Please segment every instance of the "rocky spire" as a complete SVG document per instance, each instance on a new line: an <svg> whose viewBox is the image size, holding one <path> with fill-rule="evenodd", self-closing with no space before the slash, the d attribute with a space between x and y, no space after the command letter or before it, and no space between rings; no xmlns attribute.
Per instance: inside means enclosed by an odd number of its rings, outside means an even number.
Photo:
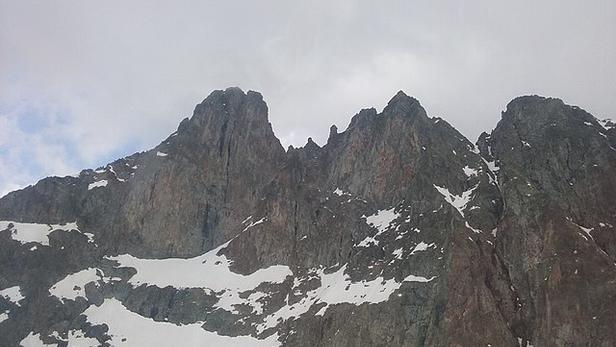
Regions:
<svg viewBox="0 0 616 347"><path fill-rule="evenodd" d="M402 91L399 91L388 103L384 109L382 114L403 115L413 117L421 117L427 120L427 116L425 111L417 99L409 96Z"/></svg>

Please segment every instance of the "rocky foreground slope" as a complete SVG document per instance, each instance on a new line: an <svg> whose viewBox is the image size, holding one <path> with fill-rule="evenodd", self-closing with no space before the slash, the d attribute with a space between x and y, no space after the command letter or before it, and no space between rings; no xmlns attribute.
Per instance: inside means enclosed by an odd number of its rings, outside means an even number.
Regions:
<svg viewBox="0 0 616 347"><path fill-rule="evenodd" d="M510 102L492 134L483 133L476 146L441 118L430 118L418 101L399 91L380 114L374 109L361 110L343 133L332 126L327 144L321 147L310 140L303 148L283 149L268 122L266 105L259 93L232 88L211 93L161 145L71 177L51 177L0 199L0 346L169 346L616 346L616 125L556 99L525 95Z"/></svg>

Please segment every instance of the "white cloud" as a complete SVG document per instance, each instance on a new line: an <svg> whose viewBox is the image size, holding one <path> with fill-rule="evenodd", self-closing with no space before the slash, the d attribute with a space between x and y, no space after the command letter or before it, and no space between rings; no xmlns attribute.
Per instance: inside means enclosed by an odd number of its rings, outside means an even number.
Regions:
<svg viewBox="0 0 616 347"><path fill-rule="evenodd" d="M0 191L23 185L43 176L102 164L106 160L154 145L172 131L210 91L234 85L260 91L269 105L273 127L284 144L303 145L308 135L323 144L332 123L343 129L354 114L364 107L381 107L400 89L418 98L431 114L441 116L452 123L472 140L482 131L494 126L508 100L519 94L537 93L558 96L588 109L601 117L616 114L615 94L616 22L610 17L616 10L614 1L577 2L573 1L518 2L505 4L486 1L464 3L456 1L332 2L322 1L298 2L277 1L247 2L160 1L102 2L59 1L49 2L0 0L0 125L0 164L13 168L0 173ZM44 124L37 133L18 127L41 120L21 111L36 106Z"/></svg>

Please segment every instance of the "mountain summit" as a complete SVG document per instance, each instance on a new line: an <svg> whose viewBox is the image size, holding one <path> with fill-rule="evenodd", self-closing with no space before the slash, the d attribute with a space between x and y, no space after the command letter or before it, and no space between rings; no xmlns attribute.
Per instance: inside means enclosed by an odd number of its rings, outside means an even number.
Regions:
<svg viewBox="0 0 616 347"><path fill-rule="evenodd" d="M616 313L616 126L556 99L533 96L518 97L509 103L496 128L473 144L442 118L431 118L417 100L399 91L379 114L374 108L361 110L342 133L332 125L327 143L321 147L308 138L306 146L285 151L273 133L261 93L231 88L212 92L175 131L155 148L128 156L95 170L83 170L77 177L49 178L0 198L0 345L117 346L185 345L195 346L616 346L613 317Z"/></svg>

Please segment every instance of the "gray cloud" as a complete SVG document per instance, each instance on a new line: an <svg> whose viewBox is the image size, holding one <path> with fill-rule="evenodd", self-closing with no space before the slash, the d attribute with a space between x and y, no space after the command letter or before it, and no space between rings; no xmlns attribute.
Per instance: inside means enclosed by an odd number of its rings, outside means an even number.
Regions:
<svg viewBox="0 0 616 347"><path fill-rule="evenodd" d="M514 3L491 1L334 1L224 1L127 1L0 1L0 166L13 168L0 173L0 193L49 174L65 174L84 166L95 166L113 158L155 145L212 90L233 86L261 91L270 107L270 119L277 134L284 144L302 145L309 135L322 144L332 123L344 129L353 114L365 107L381 107L400 89L418 98L430 114L445 118L472 140L495 125L507 102L516 95L534 93L559 97L587 109L600 118L616 114L616 26L614 1L518 1Z"/></svg>

